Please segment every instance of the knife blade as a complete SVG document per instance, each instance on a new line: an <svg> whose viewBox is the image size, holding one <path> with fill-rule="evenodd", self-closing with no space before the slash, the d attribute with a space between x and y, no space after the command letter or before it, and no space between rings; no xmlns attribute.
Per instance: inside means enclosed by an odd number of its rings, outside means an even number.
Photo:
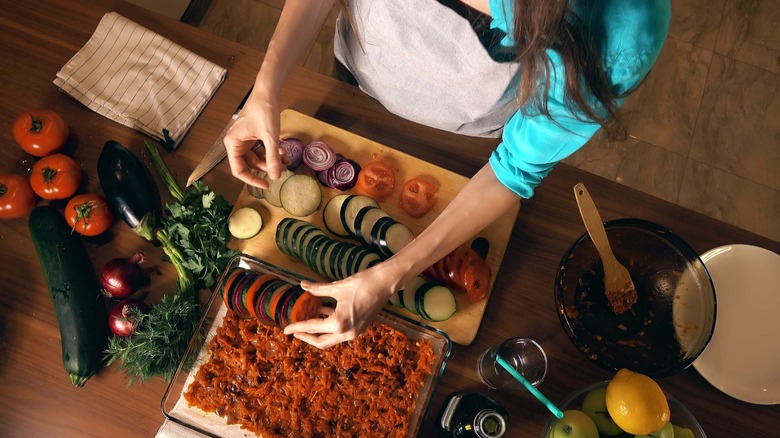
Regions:
<svg viewBox="0 0 780 438"><path fill-rule="evenodd" d="M235 123L243 106L251 93L252 89L250 89L239 104L231 119L195 168L191 173L187 180L186 187L190 186L205 175L222 161L226 157L227 153L223 141L226 134Z"/></svg>
<svg viewBox="0 0 780 438"><path fill-rule="evenodd" d="M227 155L223 141L226 134L234 124L238 117L239 112L236 112L222 131L215 141L189 176L186 185L188 187L201 178L220 163Z"/></svg>

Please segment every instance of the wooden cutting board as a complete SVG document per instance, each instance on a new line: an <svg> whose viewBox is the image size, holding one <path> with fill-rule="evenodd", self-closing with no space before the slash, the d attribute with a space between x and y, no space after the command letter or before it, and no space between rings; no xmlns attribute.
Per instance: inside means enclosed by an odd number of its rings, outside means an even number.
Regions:
<svg viewBox="0 0 780 438"><path fill-rule="evenodd" d="M396 171L396 188L394 193L380 204L395 219L407 225L417 234L426 228L441 212L463 186L468 182L467 178L419 159L292 110L286 110L281 113L281 137L296 137L307 143L315 139L325 141L339 153L356 161L362 165L378 158L392 166ZM308 268L303 262L285 255L278 250L275 243L275 229L282 219L289 216L282 208L275 207L263 200L252 197L245 187L234 204L235 209L250 205L258 209L263 217L263 229L256 237L246 240L231 239L230 247L305 277L325 281L329 281ZM490 297L477 303L470 303L465 292L456 292L457 311L449 320L441 322L431 322L388 304L388 308L443 331L457 344L468 345L474 340ZM402 183L413 176L425 175L440 184L437 203L431 211L421 218L412 218L401 209L398 199ZM519 210L519 206L507 213L479 234L491 243L487 261L492 268L491 293L513 227ZM301 219L325 230L320 209L312 215ZM322 207L335 195L343 192L322 187ZM294 171L314 175L304 164Z"/></svg>

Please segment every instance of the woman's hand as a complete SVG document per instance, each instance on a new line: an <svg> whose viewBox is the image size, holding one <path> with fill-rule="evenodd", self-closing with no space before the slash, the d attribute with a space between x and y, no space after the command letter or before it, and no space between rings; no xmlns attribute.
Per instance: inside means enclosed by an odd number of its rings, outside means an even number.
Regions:
<svg viewBox="0 0 780 438"><path fill-rule="evenodd" d="M252 173L253 169L266 171L270 179L278 179L283 171L288 160L283 149L278 145L279 129L279 108L276 98L255 89L250 95L245 105L232 127L225 135L224 142L231 171L234 176L243 182L256 187L268 188L268 181Z"/></svg>
<svg viewBox="0 0 780 438"><path fill-rule="evenodd" d="M251 173L253 169L266 171L270 179L274 180L279 178L285 169L286 158L283 149L278 146L280 125L279 98L284 83L289 72L314 41L336 0L286 0L276 28L269 44L251 93L237 120L225 136L224 142L232 174L243 182L256 187L267 188L269 182ZM258 141L262 143L262 147L256 147Z"/></svg>
<svg viewBox="0 0 780 438"><path fill-rule="evenodd" d="M365 330L398 286L399 277L391 267L381 264L342 280L331 283L321 283L301 282L302 287L317 296L334 298L337 302L335 308L322 308L327 318L316 318L291 324L284 329L285 334L293 334L296 338L322 349L353 339Z"/></svg>

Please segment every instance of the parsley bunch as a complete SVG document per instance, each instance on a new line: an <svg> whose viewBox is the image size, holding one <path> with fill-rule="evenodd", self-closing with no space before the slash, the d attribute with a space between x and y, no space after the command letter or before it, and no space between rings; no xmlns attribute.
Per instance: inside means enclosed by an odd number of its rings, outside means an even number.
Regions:
<svg viewBox="0 0 780 438"><path fill-rule="evenodd" d="M194 279L196 289L211 288L229 261L238 252L227 247L229 236L227 220L232 207L224 197L217 195L201 182L197 180L178 202L166 206L168 213L161 221L161 226L171 243L177 246L183 254L183 267L189 271Z"/></svg>

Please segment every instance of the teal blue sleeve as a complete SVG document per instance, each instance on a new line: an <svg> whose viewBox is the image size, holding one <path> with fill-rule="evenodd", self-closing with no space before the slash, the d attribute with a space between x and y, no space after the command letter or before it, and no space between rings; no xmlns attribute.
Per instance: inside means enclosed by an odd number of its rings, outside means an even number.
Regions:
<svg viewBox="0 0 780 438"><path fill-rule="evenodd" d="M489 162L499 181L523 198L530 198L541 181L552 169L555 164L575 152L586 143L601 128L598 124L571 113L564 104L564 70L562 61L558 53L548 50L551 66L551 86L547 101L552 120L544 115L524 116L519 110L506 122L501 143L490 157ZM591 2L579 2L589 4L575 11L580 19L598 29L594 34L603 56L607 75L614 94L622 96L635 88L647 74L658 56L667 34L670 15L669 0L602 0ZM510 0L490 0L489 4L492 17L492 27L511 35L510 26L513 21ZM501 43L507 46L514 45L511 36L507 36ZM598 108L597 103L592 101L593 108ZM622 104L622 99L618 99L618 105Z"/></svg>

